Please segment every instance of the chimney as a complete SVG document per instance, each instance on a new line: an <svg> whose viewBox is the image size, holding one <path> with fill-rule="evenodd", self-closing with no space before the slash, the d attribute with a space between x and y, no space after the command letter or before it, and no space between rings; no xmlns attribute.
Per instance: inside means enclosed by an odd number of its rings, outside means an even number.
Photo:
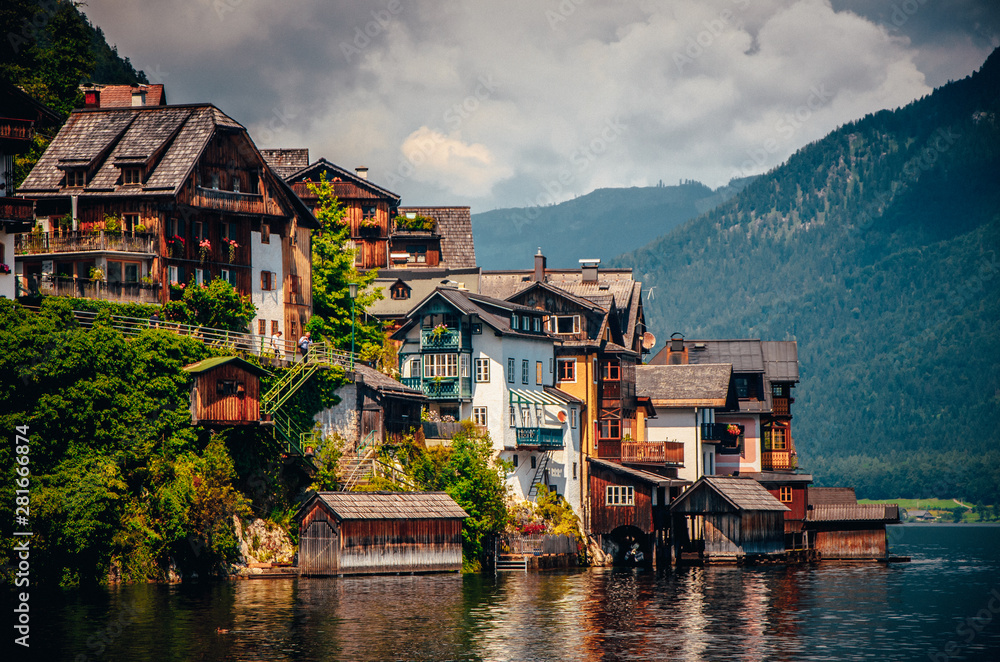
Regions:
<svg viewBox="0 0 1000 662"><path fill-rule="evenodd" d="M582 278L582 283L598 283L598 270L601 259L580 259L579 262L581 264Z"/></svg>
<svg viewBox="0 0 1000 662"><path fill-rule="evenodd" d="M368 172L369 168L364 166L360 166L355 168L356 175L362 179L367 180L368 176Z"/></svg>
<svg viewBox="0 0 1000 662"><path fill-rule="evenodd" d="M537 252L534 257L534 280L538 282L544 282L545 278L546 263L546 259L542 252L541 246L539 247Z"/></svg>
<svg viewBox="0 0 1000 662"><path fill-rule="evenodd" d="M666 363L669 365L684 365L689 363L686 349L684 346L684 336L679 332L674 332L671 336L667 346L667 359Z"/></svg>
<svg viewBox="0 0 1000 662"><path fill-rule="evenodd" d="M94 88L84 90L85 101L84 108L96 108L100 107L100 90L95 88Z"/></svg>

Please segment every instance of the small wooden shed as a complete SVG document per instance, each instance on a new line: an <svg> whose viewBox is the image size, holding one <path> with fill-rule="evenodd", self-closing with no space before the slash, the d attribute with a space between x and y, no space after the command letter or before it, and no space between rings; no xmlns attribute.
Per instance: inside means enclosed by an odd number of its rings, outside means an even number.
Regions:
<svg viewBox="0 0 1000 662"><path fill-rule="evenodd" d="M191 389L191 411L193 424L215 426L246 425L257 425L260 421L260 378L270 373L261 368L238 357L214 357L183 367L185 371L193 375L195 379Z"/></svg>
<svg viewBox="0 0 1000 662"><path fill-rule="evenodd" d="M446 493L340 492L315 492L301 508L299 563L300 575L330 575L461 571L462 565L462 521L468 514Z"/></svg>
<svg viewBox="0 0 1000 662"><path fill-rule="evenodd" d="M672 503L670 507L677 558L682 559L696 553L703 561L741 561L751 557L785 553L784 516L789 509L774 497L759 483L752 479L739 477L703 476Z"/></svg>
<svg viewBox="0 0 1000 662"><path fill-rule="evenodd" d="M808 492L808 506L805 525L815 549L822 559L857 560L885 560L889 556L886 525L900 523L898 506L894 504L858 504L853 488L810 488Z"/></svg>

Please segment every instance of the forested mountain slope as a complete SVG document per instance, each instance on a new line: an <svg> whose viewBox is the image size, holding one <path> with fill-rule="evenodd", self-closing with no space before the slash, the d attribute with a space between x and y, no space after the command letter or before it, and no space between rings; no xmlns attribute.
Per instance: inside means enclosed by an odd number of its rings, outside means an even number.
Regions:
<svg viewBox="0 0 1000 662"><path fill-rule="evenodd" d="M744 188L752 178L736 180L714 191L701 183L692 181L673 186L598 189L584 196L555 205L524 208L500 209L472 215L472 220L476 246L477 262L485 269L529 268L533 255L541 246L550 267L577 267L580 258L607 258L639 247L650 237L659 236L727 200Z"/></svg>
<svg viewBox="0 0 1000 662"><path fill-rule="evenodd" d="M977 74L949 84L901 109L880 112L844 126L796 153L786 163L754 181L730 201L614 262L632 268L653 296L646 301L649 324L663 337L680 330L689 337L798 339L803 383L796 390L794 432L803 467L815 473L818 485L853 484L864 497L963 495L975 501L1000 503L1000 372L1000 51L995 51Z"/></svg>

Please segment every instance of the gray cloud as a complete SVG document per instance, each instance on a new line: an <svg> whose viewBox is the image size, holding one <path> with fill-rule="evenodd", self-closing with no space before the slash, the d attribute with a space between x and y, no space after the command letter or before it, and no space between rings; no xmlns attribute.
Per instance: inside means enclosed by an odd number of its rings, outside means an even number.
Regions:
<svg viewBox="0 0 1000 662"><path fill-rule="evenodd" d="M999 20L995 3L970 2L823 0L611 0L512 0L494 3L436 3L431 0L376 0L366 3L311 0L283 4L254 0L168 0L142 4L89 0L84 11L137 66L162 76L172 103L209 101L248 126L261 147L309 147L313 158L323 156L346 167L368 165L374 180L401 194L405 204L472 204L475 210L559 201L601 186L645 185L693 177L715 186L735 175L762 172L839 125L873 111L904 104L944 82L970 74L997 44Z"/></svg>

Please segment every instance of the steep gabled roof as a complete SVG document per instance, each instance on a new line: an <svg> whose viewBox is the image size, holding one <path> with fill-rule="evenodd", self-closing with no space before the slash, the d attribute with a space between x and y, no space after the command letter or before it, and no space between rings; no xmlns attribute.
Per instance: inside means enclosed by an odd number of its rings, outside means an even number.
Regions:
<svg viewBox="0 0 1000 662"><path fill-rule="evenodd" d="M376 492L367 493L349 492L317 492L310 500L319 499L341 520L408 520L431 519L463 519L469 516L446 492L408 493Z"/></svg>
<svg viewBox="0 0 1000 662"><path fill-rule="evenodd" d="M706 365L644 365L636 366L636 395L648 396L656 407L708 407L721 408L726 407L730 399L732 368L731 364L710 364Z"/></svg>
<svg viewBox="0 0 1000 662"><path fill-rule="evenodd" d="M207 372L225 365L231 365L245 370L258 376L265 376L270 374L268 371L241 358L237 357L213 357L183 367L182 369L191 374L198 375Z"/></svg>
<svg viewBox="0 0 1000 662"><path fill-rule="evenodd" d="M284 177L285 181L291 184L308 180L319 182L322 174L326 172L329 182L337 179L358 188L367 193L366 197L377 198L388 198L393 206L398 205L400 199L399 195L375 184L366 178L360 177L355 173L322 158ZM334 189L339 198L355 197L347 192L346 187L339 190L335 183Z"/></svg>
<svg viewBox="0 0 1000 662"><path fill-rule="evenodd" d="M758 482L749 478L718 476L703 476L693 485L673 502L670 507L672 511L676 510L684 512L681 507L699 490L709 489L717 493L736 510L747 511L786 511L791 510L779 501Z"/></svg>
<svg viewBox="0 0 1000 662"><path fill-rule="evenodd" d="M643 470L630 467L617 463L588 456L587 461L594 466L601 469L609 470L622 475L627 476L637 481L662 487L690 485L690 481L676 478L671 478Z"/></svg>
<svg viewBox="0 0 1000 662"><path fill-rule="evenodd" d="M401 340L412 326L417 323L420 310L430 301L438 297L447 302L463 315L473 315L502 335L513 335L525 338L540 339L552 341L552 337L544 333L526 333L510 328L510 313L517 311L538 313L537 310L509 302L449 287L438 287L418 304L411 309L407 316L407 321L392 335L394 339Z"/></svg>
<svg viewBox="0 0 1000 662"><path fill-rule="evenodd" d="M479 282L479 268L455 270L420 269L379 269L379 275L373 282L370 289L382 288L383 292L383 299L376 301L367 307L366 312L379 317L403 317L438 287L459 282L471 292L478 292ZM396 282L401 282L410 288L410 296L406 299L392 299L389 290Z"/></svg>

